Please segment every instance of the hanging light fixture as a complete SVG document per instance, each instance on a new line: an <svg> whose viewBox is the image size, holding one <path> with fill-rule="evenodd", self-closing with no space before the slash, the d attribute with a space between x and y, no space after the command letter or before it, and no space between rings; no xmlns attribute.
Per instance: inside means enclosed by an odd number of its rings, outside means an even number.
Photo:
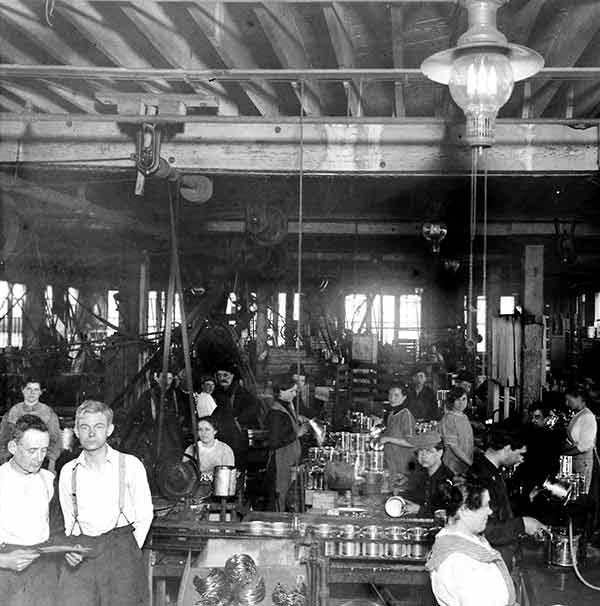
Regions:
<svg viewBox="0 0 600 606"><path fill-rule="evenodd" d="M540 71L544 64L543 57L535 51L524 46L509 43L506 38L496 27L496 11L508 0L460 0L468 12L468 29L459 39L456 47L436 53L423 61L421 70L429 79L449 86L450 94L466 115L466 140L472 146L488 147L494 143L495 120L499 110L510 98L515 82L528 78Z"/></svg>

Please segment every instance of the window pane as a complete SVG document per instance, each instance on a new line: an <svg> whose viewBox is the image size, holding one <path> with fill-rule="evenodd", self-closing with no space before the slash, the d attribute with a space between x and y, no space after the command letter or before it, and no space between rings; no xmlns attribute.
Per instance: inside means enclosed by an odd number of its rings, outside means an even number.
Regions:
<svg viewBox="0 0 600 606"><path fill-rule="evenodd" d="M147 323L148 329L148 333L152 334L159 331L158 323L157 310L158 292L153 290L148 290L148 319Z"/></svg>
<svg viewBox="0 0 600 606"><path fill-rule="evenodd" d="M353 332L358 332L362 323L366 310L366 306L367 296L364 294L352 294L345 297L345 326Z"/></svg>
<svg viewBox="0 0 600 606"><path fill-rule="evenodd" d="M481 342L478 342L476 348L478 352L486 352L486 300L484 296L477 296L477 318L476 322L477 326L477 332L482 338Z"/></svg>

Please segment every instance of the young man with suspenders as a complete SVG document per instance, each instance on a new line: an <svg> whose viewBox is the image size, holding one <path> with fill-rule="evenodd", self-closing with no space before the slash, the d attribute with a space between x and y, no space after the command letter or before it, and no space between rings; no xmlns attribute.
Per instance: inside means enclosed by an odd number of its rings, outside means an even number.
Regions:
<svg viewBox="0 0 600 606"><path fill-rule="evenodd" d="M63 606L145 606L148 602L148 580L141 549L149 530L153 515L151 495L145 470L140 460L133 456L116 451L107 444L107 440L114 430L112 410L102 402L86 400L76 410L74 431L80 441L83 450L78 458L65 464L61 471L59 482L59 495L65 523L65 532L76 542L94 549L90 554L69 553L64 557L70 566L63 566L59 586L59 603Z"/></svg>

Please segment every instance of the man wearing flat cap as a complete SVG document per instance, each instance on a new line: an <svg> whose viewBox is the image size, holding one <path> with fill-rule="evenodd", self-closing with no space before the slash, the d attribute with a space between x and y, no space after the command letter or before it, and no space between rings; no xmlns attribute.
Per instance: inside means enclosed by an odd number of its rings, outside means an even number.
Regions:
<svg viewBox="0 0 600 606"><path fill-rule="evenodd" d="M441 435L436 431L430 431L408 437L407 441L412 445L416 452L418 467L409 478L407 490L402 495L414 503L407 508L409 512L427 516L431 516L438 509L442 509L444 500L440 493L440 485L453 481L454 473L442 463L444 448Z"/></svg>
<svg viewBox="0 0 600 606"><path fill-rule="evenodd" d="M425 370L418 366L413 373L411 389L409 389L407 407L417 420L437 420L441 417L437 406L435 393L433 392L432 388L426 385L427 377Z"/></svg>
<svg viewBox="0 0 600 606"><path fill-rule="evenodd" d="M262 402L241 385L236 377L237 369L233 363L225 362L218 365L216 375L217 385L212 395L216 403L217 407L213 414L221 428L221 439L233 449L236 462L240 467L244 467L247 459L248 445L247 429L259 429L263 427L265 415Z"/></svg>

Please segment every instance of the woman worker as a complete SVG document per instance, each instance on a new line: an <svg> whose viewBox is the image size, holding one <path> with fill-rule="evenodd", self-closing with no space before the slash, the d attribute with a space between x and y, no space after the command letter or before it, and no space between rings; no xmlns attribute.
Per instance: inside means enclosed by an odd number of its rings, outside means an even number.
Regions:
<svg viewBox="0 0 600 606"><path fill-rule="evenodd" d="M585 482L585 494L589 492L592 474L594 453L597 434L597 424L596 417L586 405L588 396L587 392L582 385L574 385L567 388L566 395L567 406L575 413L567 428L567 440L562 450L562 455L572 455L572 472L584 474Z"/></svg>
<svg viewBox="0 0 600 606"><path fill-rule="evenodd" d="M446 411L439 424L441 434L444 442L445 448L443 459L444 464L455 474L464 474L473 463L474 440L472 427L468 418L464 412L468 402L466 389L455 385L447 394L446 405Z"/></svg>
<svg viewBox="0 0 600 606"><path fill-rule="evenodd" d="M223 465L230 466L235 466L235 460L233 451L229 446L215 437L218 432L218 426L214 418L207 416L199 418L197 425L198 435L199 439L197 445L199 455L200 473L206 475L212 475L215 467ZM191 458L196 460L193 445L191 445L185 450L184 459L185 462Z"/></svg>
<svg viewBox="0 0 600 606"><path fill-rule="evenodd" d="M391 409L387 418L386 428L380 440L384 447L384 455L386 466L389 470L392 481L399 475L407 476L414 461L414 449L407 439L415 434L416 421L413 415L406 406L408 395L408 388L403 385L390 387L389 394L389 401Z"/></svg>
<svg viewBox="0 0 600 606"><path fill-rule="evenodd" d="M287 375L274 383L273 388L274 401L266 417L266 425L268 433L268 442L269 452L266 471L267 503L268 509L276 511L286 511L286 499L290 485L291 477L290 466L299 464L301 453L299 438L305 434L304 417L298 416L294 408L293 403L297 393L297 384L292 375Z"/></svg>
<svg viewBox="0 0 600 606"><path fill-rule="evenodd" d="M448 517L448 523L437 535L426 566L430 573L433 592L439 605L444 606L516 606L515 587L507 568L499 552L492 548L482 534L491 513L489 492L477 480L471 479L456 478L453 484L447 483L442 489L445 493L445 507Z"/></svg>

